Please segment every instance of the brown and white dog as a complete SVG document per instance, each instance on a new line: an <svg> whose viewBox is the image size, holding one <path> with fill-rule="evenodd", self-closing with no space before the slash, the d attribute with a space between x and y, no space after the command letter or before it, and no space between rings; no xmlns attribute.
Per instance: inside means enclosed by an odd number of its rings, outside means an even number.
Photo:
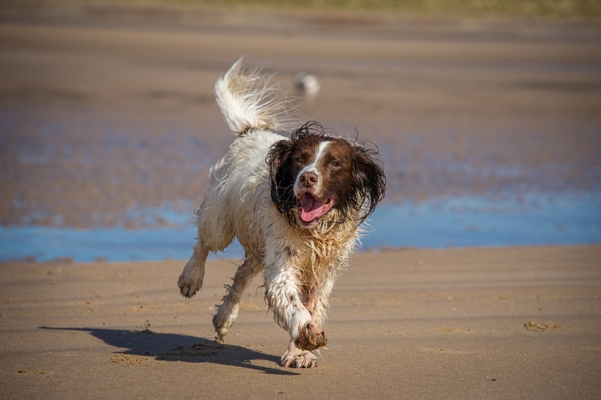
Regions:
<svg viewBox="0 0 601 400"><path fill-rule="evenodd" d="M198 227L198 242L178 281L182 296L191 297L202 287L207 253L224 250L236 236L245 251L245 257L213 319L218 341L222 341L237 316L240 298L254 276L263 273L266 300L276 322L290 334L290 344L281 359L284 367L317 367L317 359L312 351L327 344L323 331L330 294L337 274L347 266L348 258L361 234L360 224L372 213L385 192L385 177L376 150L367 148L363 144L330 135L316 122L308 122L292 132L290 139L273 132L288 128L285 96L269 86L269 77L260 75L258 70L244 71L239 59L215 85L216 98L226 121L236 138L225 156L211 169L209 190L195 214Z"/></svg>

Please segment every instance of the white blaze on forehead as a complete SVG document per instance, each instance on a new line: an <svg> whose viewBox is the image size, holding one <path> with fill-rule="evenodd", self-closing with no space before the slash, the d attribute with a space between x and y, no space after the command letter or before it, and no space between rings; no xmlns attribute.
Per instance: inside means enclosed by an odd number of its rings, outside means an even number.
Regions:
<svg viewBox="0 0 601 400"><path fill-rule="evenodd" d="M330 141L324 141L319 144L319 145L316 152L315 160L310 164L306 166L305 166L301 172L301 175L303 172L310 171L317 172L316 166L321 158L325 152L326 147L330 144Z"/></svg>
<svg viewBox="0 0 601 400"><path fill-rule="evenodd" d="M300 176L305 172L315 172L318 176L318 187L315 189L318 189L321 182L320 175L317 169L317 166L320 160L323 156L327 147L332 141L327 140L323 141L318 145L315 157L313 162L304 167L299 173L296 179L294 187L295 191L295 195L300 189Z"/></svg>

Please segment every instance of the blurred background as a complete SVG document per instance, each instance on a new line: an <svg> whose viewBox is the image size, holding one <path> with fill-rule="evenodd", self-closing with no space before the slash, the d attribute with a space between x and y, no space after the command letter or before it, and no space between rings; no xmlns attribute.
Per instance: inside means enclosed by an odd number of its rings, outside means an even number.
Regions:
<svg viewBox="0 0 601 400"><path fill-rule="evenodd" d="M368 222L370 234L363 240L363 249L601 243L601 0L300 0L195 0L3 0L0 4L0 261L18 260L106 261L188 259L194 240L193 211L203 198L210 166L222 156L233 139L214 101L213 84L242 55L247 65L263 64L293 97L299 119L314 119L341 136L356 135L379 146L388 180L387 198ZM239 246L220 256L241 256Z"/></svg>

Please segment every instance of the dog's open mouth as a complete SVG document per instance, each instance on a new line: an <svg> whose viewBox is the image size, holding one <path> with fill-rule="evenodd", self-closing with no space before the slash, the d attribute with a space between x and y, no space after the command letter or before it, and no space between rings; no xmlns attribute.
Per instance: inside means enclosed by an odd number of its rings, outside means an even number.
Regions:
<svg viewBox="0 0 601 400"><path fill-rule="evenodd" d="M297 198L297 206L300 220L305 224L309 224L316 223L321 218L329 212L335 202L332 196L325 201L316 199L309 193L304 193L301 197Z"/></svg>

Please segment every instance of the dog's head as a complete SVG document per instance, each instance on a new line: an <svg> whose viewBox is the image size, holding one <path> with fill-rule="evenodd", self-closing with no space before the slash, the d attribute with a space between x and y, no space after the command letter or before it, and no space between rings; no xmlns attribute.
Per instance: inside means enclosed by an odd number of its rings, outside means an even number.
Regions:
<svg viewBox="0 0 601 400"><path fill-rule="evenodd" d="M280 212L287 215L291 223L307 229L315 228L323 218L334 210L338 211L335 222L343 222L349 219L354 219L359 223L365 220L374 210L385 194L385 176L376 150L367 148L362 144L357 142L351 144L346 140L328 135L318 123L309 121L291 134L291 139L279 141L272 146L266 160L270 167L271 197Z"/></svg>

